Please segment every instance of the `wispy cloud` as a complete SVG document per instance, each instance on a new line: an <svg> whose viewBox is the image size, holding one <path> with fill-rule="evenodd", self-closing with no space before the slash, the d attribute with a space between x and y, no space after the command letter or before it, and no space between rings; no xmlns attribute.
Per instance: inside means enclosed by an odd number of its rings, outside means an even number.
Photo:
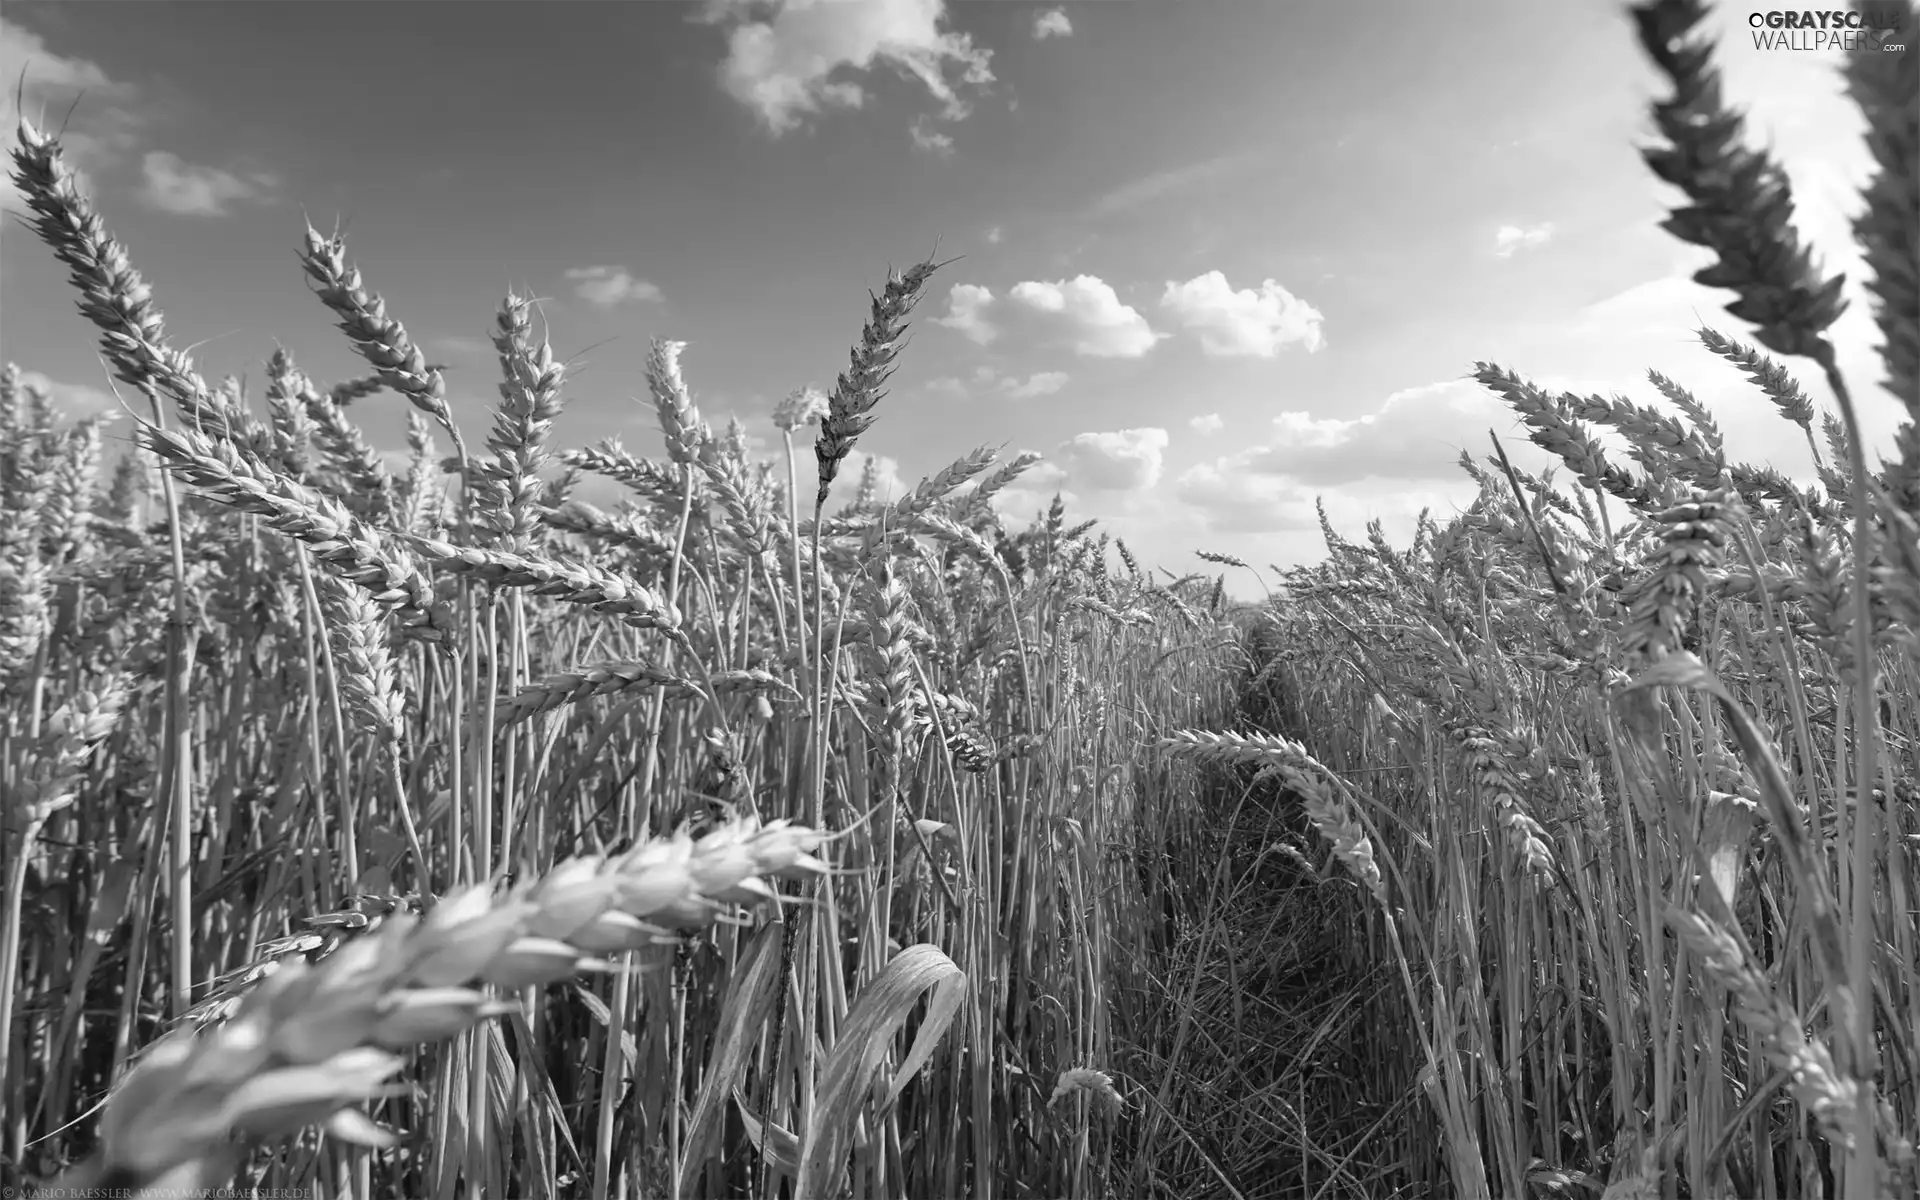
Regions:
<svg viewBox="0 0 1920 1200"><path fill-rule="evenodd" d="M68 419L78 419L122 412L122 403L110 390L100 387L62 382L35 370L21 370L19 379L26 389L45 393L57 413Z"/></svg>
<svg viewBox="0 0 1920 1200"><path fill-rule="evenodd" d="M564 277L575 282L575 293L597 307L610 308L626 303L664 301L664 295L657 285L634 276L625 267L604 265L568 269Z"/></svg>
<svg viewBox="0 0 1920 1200"><path fill-rule="evenodd" d="M135 152L143 131L152 125L160 105L129 82L113 78L94 60L51 52L41 35L0 17L0 77L8 81L0 91L0 129L13 130L24 116L59 136L66 161L92 190L87 176L115 169ZM141 157L137 198L152 209L177 215L206 217L226 215L237 202L268 200L281 181L275 173L257 168L227 169L192 163L169 151L150 150ZM17 206L22 201L7 172L0 172L0 203ZM70 109L75 117L70 124L65 118Z"/></svg>
<svg viewBox="0 0 1920 1200"><path fill-rule="evenodd" d="M1091 206L1090 215L1097 218L1128 212L1194 188L1223 181L1255 164L1258 156L1243 152L1218 157L1162 171L1129 181L1105 193Z"/></svg>
<svg viewBox="0 0 1920 1200"><path fill-rule="evenodd" d="M1191 418L1188 423L1191 428L1202 434L1215 434L1224 428L1223 418L1217 413L1210 413Z"/></svg>
<svg viewBox="0 0 1920 1200"><path fill-rule="evenodd" d="M431 338L428 344L433 348L445 353L473 355L489 354L493 348L487 340L478 337L461 335L448 335Z"/></svg>
<svg viewBox="0 0 1920 1200"><path fill-rule="evenodd" d="M89 60L51 53L40 36L11 21L0 17L0 67L6 70L10 79L22 80L30 103L52 93L82 89L117 97L130 95L128 86L111 79L100 66ZM7 90L3 102L11 108L14 97L11 88Z"/></svg>
<svg viewBox="0 0 1920 1200"><path fill-rule="evenodd" d="M0 16L0 103L0 129L11 135L22 116L59 132L70 164L83 175L116 159L131 147L143 114L133 102L138 94L130 84L112 78L92 60L52 53L40 36ZM0 171L0 203L17 208L23 203L7 171ZM66 126L62 117L80 94L89 101L80 110L86 121Z"/></svg>
<svg viewBox="0 0 1920 1200"><path fill-rule="evenodd" d="M932 119L922 114L911 123L909 130L915 148L921 151L939 156L951 155L954 149L954 141L951 136L933 127Z"/></svg>
<svg viewBox="0 0 1920 1200"><path fill-rule="evenodd" d="M1044 371L1032 373L1023 379L1018 375L1004 375L991 366L977 367L971 378L944 377L932 380L926 386L929 391L959 399L998 397L1019 400L1031 399L1058 394L1070 380L1069 374L1061 371Z"/></svg>
<svg viewBox="0 0 1920 1200"><path fill-rule="evenodd" d="M1006 394L1013 399L1030 399L1057 393L1069 382L1069 374L1058 371L1032 373L1025 381L1007 380Z"/></svg>
<svg viewBox="0 0 1920 1200"><path fill-rule="evenodd" d="M1217 492L1221 481L1266 477L1312 488L1344 486L1371 479L1398 481L1453 481L1463 478L1457 464L1459 450L1471 444L1476 451L1483 446L1485 429L1511 427L1515 417L1501 400L1472 380L1447 380L1393 392L1375 410L1351 417L1317 417L1303 411L1285 411L1273 419L1274 437L1269 444L1249 447L1190 472L1191 479ZM1520 442L1512 451L1525 465L1540 460L1532 447ZM1239 494L1275 495L1274 489L1239 485Z"/></svg>
<svg viewBox="0 0 1920 1200"><path fill-rule="evenodd" d="M278 186L278 178L269 172L253 171L244 175L218 168L187 163L174 153L153 150L144 156L141 198L152 207L175 215L194 216L226 216L235 202L263 200Z"/></svg>
<svg viewBox="0 0 1920 1200"><path fill-rule="evenodd" d="M1529 226L1503 225L1496 231L1494 239L1494 253L1498 258L1510 258L1522 250L1533 249L1548 243L1554 234L1554 225L1549 222Z"/></svg>

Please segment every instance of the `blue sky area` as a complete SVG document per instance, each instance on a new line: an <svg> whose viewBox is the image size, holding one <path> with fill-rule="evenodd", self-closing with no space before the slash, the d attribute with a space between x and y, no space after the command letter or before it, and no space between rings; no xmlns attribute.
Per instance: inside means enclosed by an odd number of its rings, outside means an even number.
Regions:
<svg viewBox="0 0 1920 1200"><path fill-rule="evenodd" d="M555 441L574 447L614 434L643 454L660 449L642 370L651 337L686 340L682 366L709 423L737 415L772 450L771 408L795 387L830 387L889 264L964 254L935 277L877 424L862 441L896 492L981 442L1047 456L1007 505L1022 518L1061 490L1078 518L1098 517L1148 561L1186 572L1199 548L1288 565L1322 555L1313 498L1353 537L1374 516L1403 544L1423 505L1444 516L1473 495L1454 459L1518 423L1462 375L1487 358L1546 384L1657 401L1644 372L1658 367L1713 406L1737 455L1806 476L1805 443L1734 370L1699 349L1688 332L1702 320L1743 339L1720 294L1688 282L1701 257L1656 229L1666 199L1634 151L1650 134L1645 103L1665 90L1639 55L1623 5L1581 2L1011 3L869 0L768 3L10 3L0 21L7 129L23 67L27 115L65 124L72 160L204 373L257 379L277 343L323 383L362 372L296 264L304 210L323 231L344 222L350 256L434 360L442 361L471 442L483 439L497 368L483 335L509 285L541 295L557 353L580 356ZM1831 52L1756 49L1741 6L1715 15L1729 94L1790 168L1806 232L1833 268L1860 275L1846 221L1869 164ZM112 405L93 339L51 254L11 216L0 234L5 357L34 373L77 412ZM1887 447L1899 407L1881 388L1869 310L1856 278L1836 339L1876 447ZM383 447L401 447L405 405L387 395L352 408Z"/></svg>

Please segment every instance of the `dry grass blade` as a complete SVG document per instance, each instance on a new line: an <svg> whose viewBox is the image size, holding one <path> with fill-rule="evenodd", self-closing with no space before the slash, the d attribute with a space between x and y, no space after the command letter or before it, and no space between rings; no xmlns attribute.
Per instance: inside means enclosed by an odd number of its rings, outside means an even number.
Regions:
<svg viewBox="0 0 1920 1200"><path fill-rule="evenodd" d="M775 997L774 988L779 972L779 941L776 925L769 924L756 933L736 968L715 1023L715 1042L701 1089L688 1124L685 1164L679 1184L680 1195L693 1191L692 1172L702 1169L723 1131L727 1109L748 1067L759 1033L768 1025Z"/></svg>
<svg viewBox="0 0 1920 1200"><path fill-rule="evenodd" d="M856 997L825 1062L813 1117L802 1140L795 1200L816 1200L837 1194L856 1126L863 1116L877 1119L881 1113L866 1110L893 1040L929 988L932 992L911 1049L886 1085L880 1109L891 1107L903 1089L929 1060L962 1006L967 976L938 948L923 943L901 951Z"/></svg>

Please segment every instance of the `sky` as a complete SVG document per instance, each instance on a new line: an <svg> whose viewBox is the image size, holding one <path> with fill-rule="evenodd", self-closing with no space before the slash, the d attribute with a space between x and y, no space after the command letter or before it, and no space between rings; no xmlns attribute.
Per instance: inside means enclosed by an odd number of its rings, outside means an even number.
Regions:
<svg viewBox="0 0 1920 1200"><path fill-rule="evenodd" d="M738 416L764 453L780 451L772 408L797 387L830 388L890 267L959 256L933 276L873 429L860 440L894 496L979 444L1045 456L1001 505L1018 522L1062 493L1072 520L1097 519L1147 563L1186 574L1205 550L1286 567L1323 556L1315 499L1348 538L1375 517L1404 546L1423 507L1444 521L1475 493L1456 460L1498 434L1519 466L1545 466L1514 416L1466 376L1487 359L1544 385L1662 404L1645 371L1669 374L1714 409L1735 457L1810 479L1805 442L1733 368L1701 349L1690 332L1703 322L1746 341L1750 331L1687 277L1706 260L1656 227L1674 197L1639 161L1664 85L1640 54L1623 4L1518 0L1222 0L653 2L153 3L9 1L0 20L1 121L10 132L19 113L63 130L71 161L204 375L259 381L276 346L322 384L366 373L299 272L303 222L345 230L349 257L446 376L469 443L484 440L499 369L484 334L509 287L538 296L556 354L574 361L555 444L581 447L611 436L650 456L662 444L643 375L651 338L686 341L681 364L703 417L717 429ZM1870 165L1831 51L1757 49L1746 5L1715 11L1728 96L1788 168L1806 235L1854 302L1832 333L1874 448L1887 449L1901 408L1885 390L1849 220ZM52 254L21 224L18 192L0 184L0 357L16 362L76 414L116 407L94 339ZM402 449L406 405L387 394L350 409L383 449ZM1811 396L1827 397L1809 362L1793 363Z"/></svg>

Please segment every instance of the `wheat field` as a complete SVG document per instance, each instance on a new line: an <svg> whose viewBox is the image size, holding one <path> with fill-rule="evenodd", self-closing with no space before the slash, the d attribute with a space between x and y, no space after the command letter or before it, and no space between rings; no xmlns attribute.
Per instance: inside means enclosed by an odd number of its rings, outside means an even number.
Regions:
<svg viewBox="0 0 1920 1200"><path fill-rule="evenodd" d="M1815 480L1731 460L1713 412L1655 370L1664 408L1543 389L1504 364L1473 366L1557 469L1520 471L1498 438L1460 460L1479 497L1402 548L1323 525L1325 560L1268 575L1224 553L1163 571L1056 503L1025 524L994 503L1036 460L980 449L883 502L868 458L852 504L829 508L830 490L885 400L934 260L886 274L831 391L796 390L774 414L783 454L755 462L746 430L703 420L670 339L653 342L644 383L665 453L550 445L569 381L532 296L506 293L490 325L500 398L480 444L453 418L445 381L349 256L344 238L308 227L296 247L307 284L368 371L326 384L276 350L260 393L201 377L45 123L21 120L9 157L31 230L64 267L130 415L68 421L14 364L0 374L0 765L6 886L0 946L0 1172L7 1182L158 1199L236 1186L328 1197L1314 1197L1810 1198L1915 1196L1920 1107L1920 106L1914 53L1851 54L1844 69L1876 162L1855 231L1869 265L1882 380L1909 415L1891 447L1867 445L1830 339L1840 291L1795 232L1786 177L1722 100L1699 0L1659 0L1632 10L1643 51L1667 79L1646 166L1685 198L1664 228L1715 257L1699 281L1731 292L1726 325L1692 335L1808 442ZM407 405L410 458L395 471L352 416L371 405ZM1229 601L1227 579L1252 570L1271 591L1260 605ZM588 474L624 488L612 512L573 495Z"/></svg>

